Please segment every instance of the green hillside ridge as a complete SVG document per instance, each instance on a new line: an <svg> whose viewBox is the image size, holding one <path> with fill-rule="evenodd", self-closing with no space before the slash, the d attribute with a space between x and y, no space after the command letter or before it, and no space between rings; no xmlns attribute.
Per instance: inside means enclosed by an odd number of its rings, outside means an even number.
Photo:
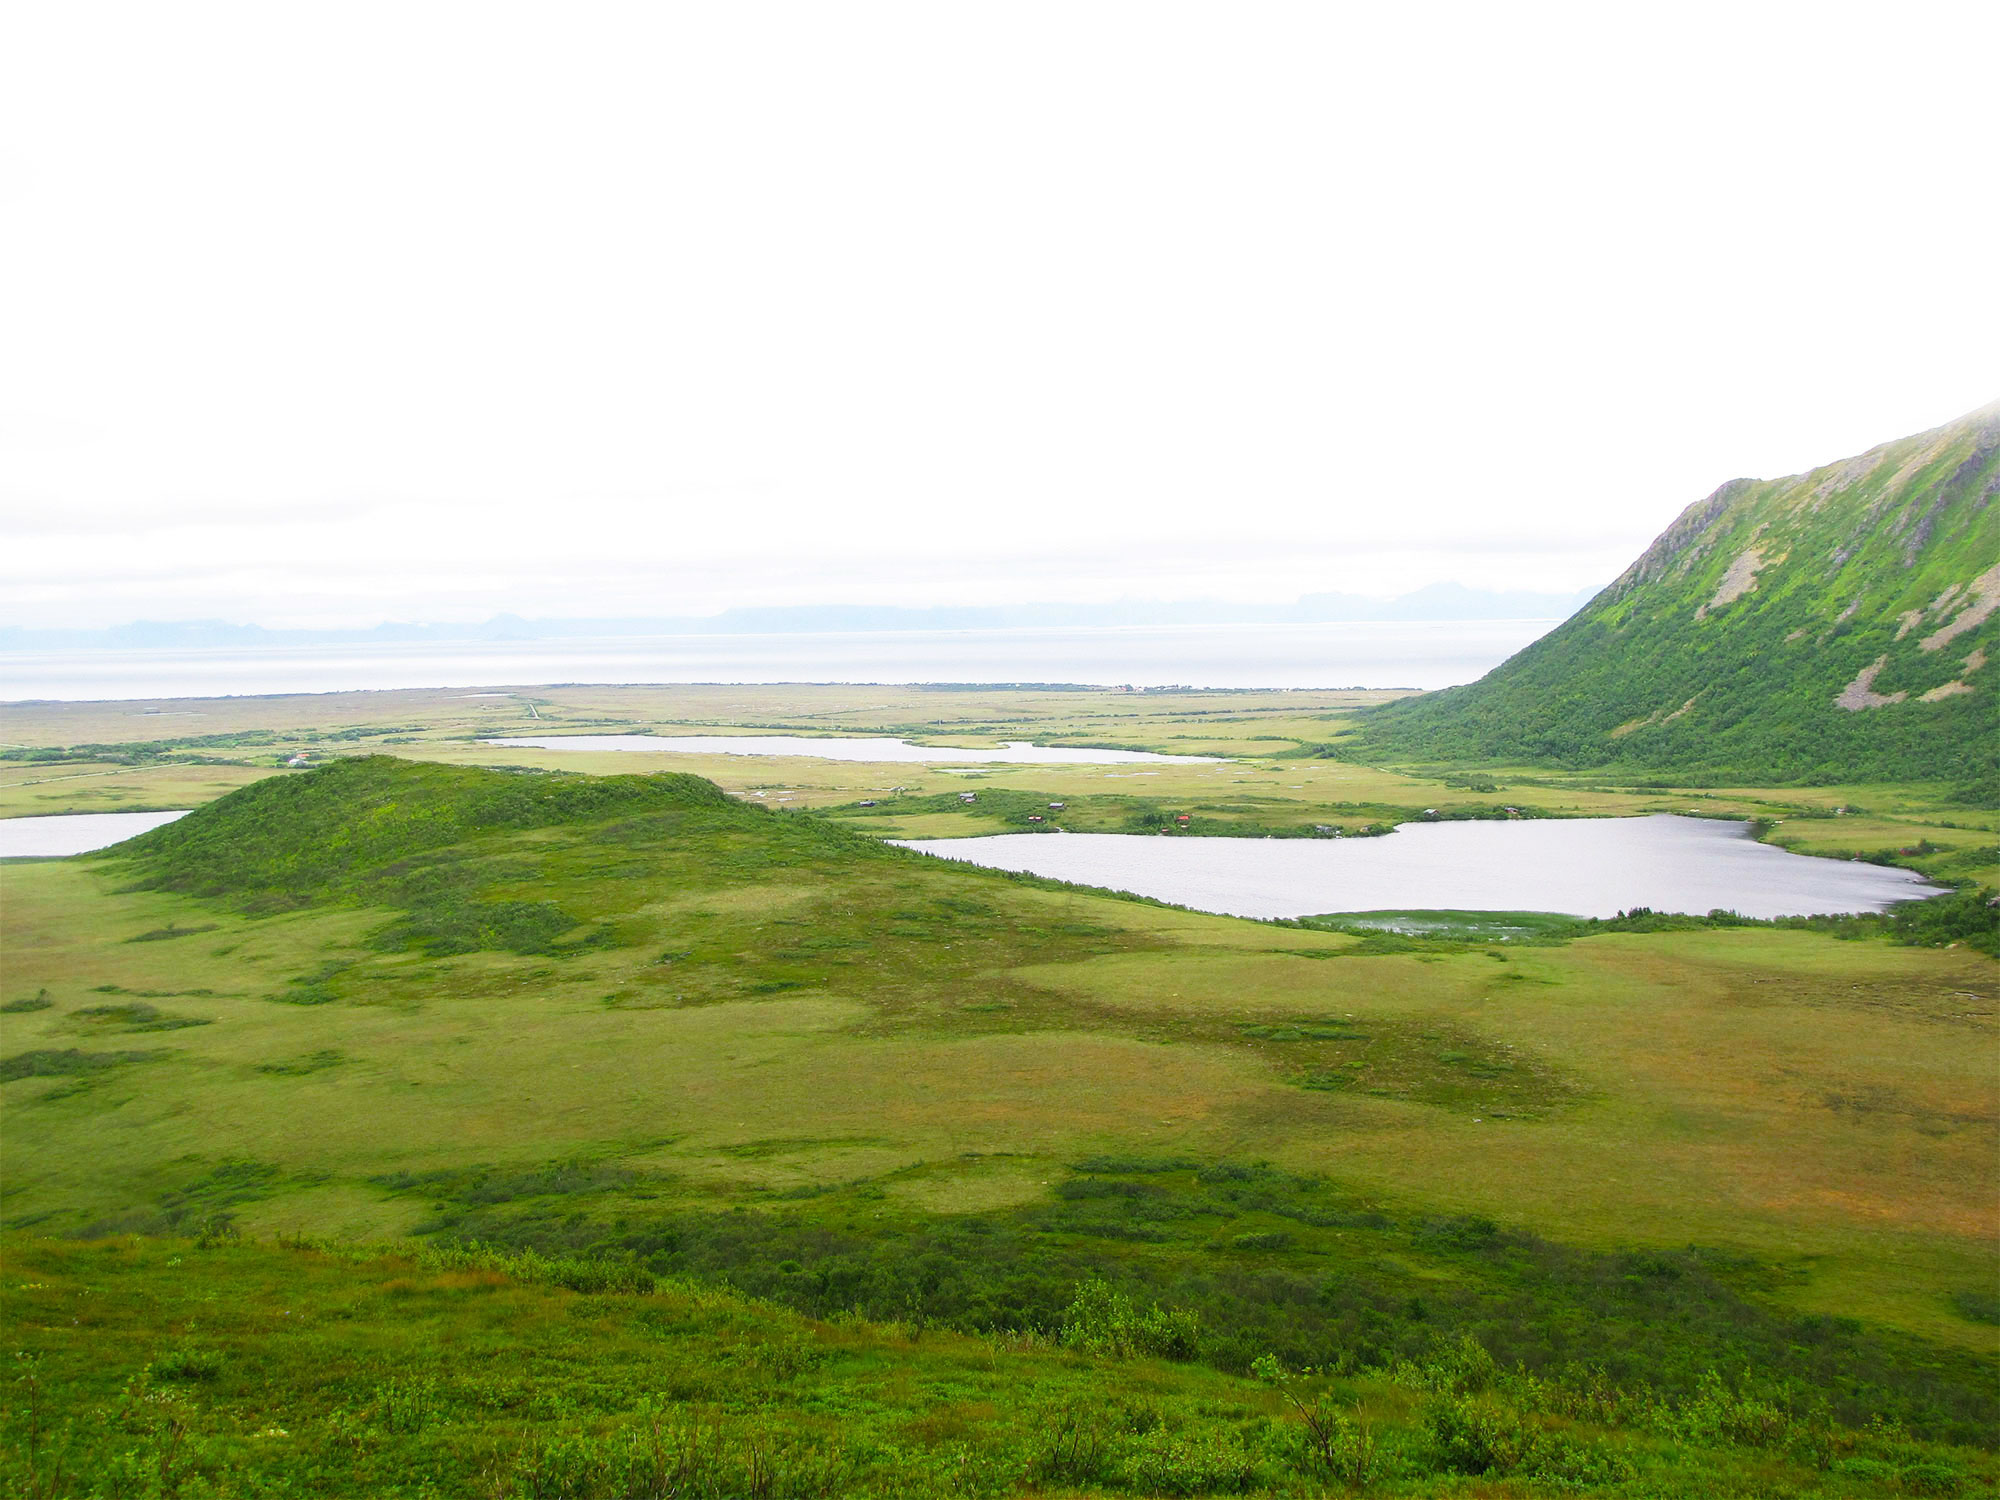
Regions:
<svg viewBox="0 0 2000 1500"><path fill-rule="evenodd" d="M2000 402L1944 426L1793 477L1732 481L1685 511L1622 576L1569 621L1472 684L1386 705L1339 745L1343 757L1645 768L1686 776L1794 783L1930 778L1964 786L1981 801L2000 793L2000 507Z"/></svg>

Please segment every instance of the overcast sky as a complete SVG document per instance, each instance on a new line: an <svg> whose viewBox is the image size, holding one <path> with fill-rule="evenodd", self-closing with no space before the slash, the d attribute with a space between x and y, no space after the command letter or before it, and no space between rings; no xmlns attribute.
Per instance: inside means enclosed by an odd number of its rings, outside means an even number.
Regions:
<svg viewBox="0 0 2000 1500"><path fill-rule="evenodd" d="M1995 73L2000 11L1995 5L975 4L76 4L0 8L0 624L76 626L207 616L274 625L708 611L738 604L1290 597L1322 589L1390 594L1431 582L1563 590L1606 581L1683 507L1731 476L1789 474L1944 421L2000 395Z"/></svg>

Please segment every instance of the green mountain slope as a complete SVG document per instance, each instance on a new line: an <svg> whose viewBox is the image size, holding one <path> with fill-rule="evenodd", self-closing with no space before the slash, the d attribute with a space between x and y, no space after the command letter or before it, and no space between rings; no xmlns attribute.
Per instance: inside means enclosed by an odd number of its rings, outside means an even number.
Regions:
<svg viewBox="0 0 2000 1500"><path fill-rule="evenodd" d="M1991 784L2000 771L2000 507L2000 402L1944 426L1796 477L1730 482L1684 512L1621 577L1569 621L1472 684L1388 705L1341 746L1373 758L1626 766L1761 782L1931 779Z"/></svg>

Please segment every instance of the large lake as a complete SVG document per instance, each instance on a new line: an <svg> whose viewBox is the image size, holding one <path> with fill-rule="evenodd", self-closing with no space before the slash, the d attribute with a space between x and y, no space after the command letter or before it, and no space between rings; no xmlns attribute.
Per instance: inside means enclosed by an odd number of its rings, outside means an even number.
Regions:
<svg viewBox="0 0 2000 1500"><path fill-rule="evenodd" d="M1043 747L1027 743L1008 743L995 747L940 747L915 745L894 737L826 738L792 736L709 736L569 735L561 736L493 739L484 743L497 746L561 750L803 757L855 762L902 762L946 765L980 763L1073 764L1161 763L1216 764L1215 758L1114 750Z"/></svg>
<svg viewBox="0 0 2000 1500"><path fill-rule="evenodd" d="M185 811L167 811L36 816L0 819L0 858L41 857L64 857L92 851L120 842L187 815Z"/></svg>
<svg viewBox="0 0 2000 1500"><path fill-rule="evenodd" d="M1338 912L1435 909L1551 912L1606 917L1636 906L1695 915L1722 908L1755 918L1882 910L1895 901L1941 893L1912 872L1862 863L1801 856L1754 841L1741 823L1661 815L1643 818L1443 822L1405 825L1388 836L1364 839L1276 839L1060 833L901 841L902 846L937 856L1138 894L1206 911L1256 918L1293 917Z"/></svg>
<svg viewBox="0 0 2000 1500"><path fill-rule="evenodd" d="M1549 630L1556 620L1519 620L1037 628L588 638L516 642L419 642L290 647L0 652L0 701L130 699L558 683L1074 683L1256 688L1437 688L1471 681Z"/></svg>

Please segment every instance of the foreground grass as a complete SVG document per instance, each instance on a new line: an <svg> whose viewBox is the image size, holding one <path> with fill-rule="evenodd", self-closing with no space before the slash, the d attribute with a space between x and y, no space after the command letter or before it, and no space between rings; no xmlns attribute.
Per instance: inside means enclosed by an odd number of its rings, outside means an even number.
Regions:
<svg viewBox="0 0 2000 1500"><path fill-rule="evenodd" d="M1684 1400L1662 1400L1585 1375L1564 1383L1501 1370L1477 1344L1436 1342L1424 1356L1372 1373L1297 1373L1268 1358L1248 1380L1146 1351L1176 1319L1080 1286L1058 1330L971 1338L912 1325L813 1320L734 1294L584 1262L482 1252L314 1250L207 1241L124 1240L90 1243L10 1242L1 1297L15 1350L5 1420L9 1493L27 1496L456 1495L543 1497L1121 1494L1528 1494L1553 1488L1635 1496L1968 1494L1990 1492L2000 1468L1989 1453L1914 1440L1890 1423L1853 1431L1812 1408L1789 1411L1714 1376Z"/></svg>

